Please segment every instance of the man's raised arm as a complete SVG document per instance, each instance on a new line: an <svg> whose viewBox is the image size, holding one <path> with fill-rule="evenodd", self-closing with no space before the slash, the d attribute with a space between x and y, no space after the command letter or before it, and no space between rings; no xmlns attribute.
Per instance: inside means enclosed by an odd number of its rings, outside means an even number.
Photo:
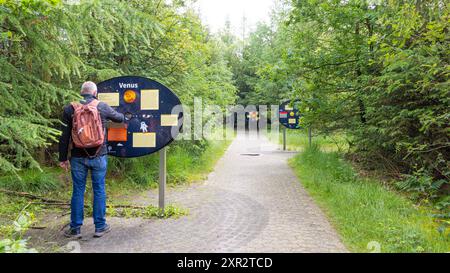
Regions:
<svg viewBox="0 0 450 273"><path fill-rule="evenodd" d="M111 107L105 103L103 103L105 111L105 115L107 119L112 121L114 122L121 123L125 121L125 115L116 111Z"/></svg>

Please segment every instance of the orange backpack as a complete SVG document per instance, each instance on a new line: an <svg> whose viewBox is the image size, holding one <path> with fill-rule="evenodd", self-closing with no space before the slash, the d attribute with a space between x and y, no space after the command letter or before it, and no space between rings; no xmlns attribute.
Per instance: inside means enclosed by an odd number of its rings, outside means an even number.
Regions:
<svg viewBox="0 0 450 273"><path fill-rule="evenodd" d="M101 118L100 113L97 108L99 102L98 100L94 100L89 103L84 105L79 103L71 103L74 109L73 119L72 124L72 139L75 147L84 149L89 148L98 147L97 153L94 155L97 156L101 148L104 143L105 136Z"/></svg>

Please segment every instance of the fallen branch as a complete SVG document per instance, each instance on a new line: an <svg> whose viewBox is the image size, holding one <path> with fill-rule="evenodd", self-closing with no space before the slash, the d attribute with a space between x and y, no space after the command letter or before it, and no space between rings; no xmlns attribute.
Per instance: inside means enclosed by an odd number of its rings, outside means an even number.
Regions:
<svg viewBox="0 0 450 273"><path fill-rule="evenodd" d="M48 228L45 226L31 226L30 229L42 230Z"/></svg>
<svg viewBox="0 0 450 273"><path fill-rule="evenodd" d="M59 217L63 217L71 214L71 212L69 211L64 213Z"/></svg>
<svg viewBox="0 0 450 273"><path fill-rule="evenodd" d="M10 190L0 188L0 192L2 192L11 195L23 197L35 200L39 200L43 201L47 203L64 203L64 201L60 200L50 199L32 194L31 193L23 192L12 191Z"/></svg>
<svg viewBox="0 0 450 273"><path fill-rule="evenodd" d="M144 206L128 205L124 205L118 204L116 205L107 205L108 208L124 208L139 209L143 209L148 208Z"/></svg>
<svg viewBox="0 0 450 273"><path fill-rule="evenodd" d="M62 202L57 203L55 202L34 202L31 204L36 205L40 205L57 206L70 206L70 203Z"/></svg>
<svg viewBox="0 0 450 273"><path fill-rule="evenodd" d="M144 209L147 207L143 206L130 205L116 204L118 205L111 204L106 205L107 208L121 208L140 209ZM70 203L62 203L64 202L59 203L55 203L49 202L51 203L45 202L34 202L31 204L35 205L39 205L58 206L63 206L65 207L70 206Z"/></svg>

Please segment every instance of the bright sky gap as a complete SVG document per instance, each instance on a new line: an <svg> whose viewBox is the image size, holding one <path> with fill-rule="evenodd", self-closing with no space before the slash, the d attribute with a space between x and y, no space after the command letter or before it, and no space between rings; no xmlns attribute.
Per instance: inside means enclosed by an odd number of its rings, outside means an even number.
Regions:
<svg viewBox="0 0 450 273"><path fill-rule="evenodd" d="M243 28L244 16L245 18L245 23L246 33L250 32L255 27L258 22L270 22L270 11L273 6L274 0L198 0L194 5L199 12L203 22L208 26L213 33L223 29L227 20L230 21L232 30L235 35L242 36L243 34Z"/></svg>

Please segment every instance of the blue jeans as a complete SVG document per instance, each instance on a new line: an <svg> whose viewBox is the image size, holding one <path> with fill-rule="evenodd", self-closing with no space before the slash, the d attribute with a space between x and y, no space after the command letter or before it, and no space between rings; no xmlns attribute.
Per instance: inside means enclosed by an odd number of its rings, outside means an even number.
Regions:
<svg viewBox="0 0 450 273"><path fill-rule="evenodd" d="M84 217L84 196L88 171L91 170L92 187L94 196L93 201L93 217L96 230L97 229L101 229L105 227L106 223L105 215L106 213L106 203L105 180L107 168L107 155L91 159L78 157L72 157L70 161L71 165L71 172L73 183L73 188L71 204L71 222L70 227L73 229L78 229L82 226Z"/></svg>

